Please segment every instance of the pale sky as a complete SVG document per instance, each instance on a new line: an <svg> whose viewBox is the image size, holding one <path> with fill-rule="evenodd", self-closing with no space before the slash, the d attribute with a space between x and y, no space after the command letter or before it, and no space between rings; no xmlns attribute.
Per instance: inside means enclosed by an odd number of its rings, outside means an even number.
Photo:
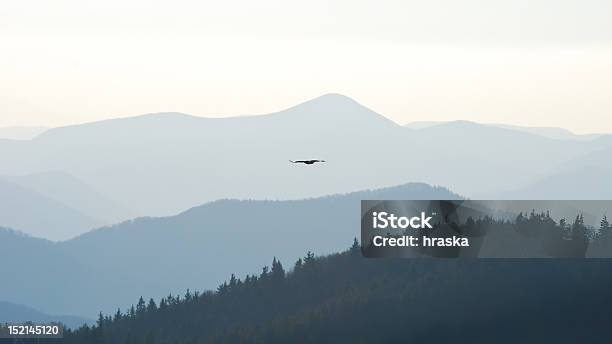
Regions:
<svg viewBox="0 0 612 344"><path fill-rule="evenodd" d="M153 112L176 111L201 116L228 116L274 112L328 92L345 94L401 124L413 121L465 120L533 126L562 126L578 133L612 131L612 1L606 0L463 0L380 0L374 1L340 0L290 1L286 0L170 1L5 0L0 7L0 126L29 125L57 126Z"/></svg>

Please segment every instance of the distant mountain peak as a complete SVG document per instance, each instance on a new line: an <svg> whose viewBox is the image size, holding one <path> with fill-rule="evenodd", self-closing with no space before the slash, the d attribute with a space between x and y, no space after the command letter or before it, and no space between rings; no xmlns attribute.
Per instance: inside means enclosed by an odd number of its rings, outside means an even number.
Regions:
<svg viewBox="0 0 612 344"><path fill-rule="evenodd" d="M338 93L327 93L313 99L314 100L327 100L331 101L344 102L357 103L355 100L348 96Z"/></svg>
<svg viewBox="0 0 612 344"><path fill-rule="evenodd" d="M327 125L334 124L348 126L359 124L367 128L373 126L400 127L398 124L347 96L336 93L328 93L293 106L294 107L272 114L272 116L279 116L288 117L295 121L298 118L310 121L318 121Z"/></svg>
<svg viewBox="0 0 612 344"><path fill-rule="evenodd" d="M154 113L150 113L144 114L137 116L132 117L128 117L125 119L142 118L157 118L164 119L185 118L201 118L199 117L188 114L179 112L156 112Z"/></svg>
<svg viewBox="0 0 612 344"><path fill-rule="evenodd" d="M328 93L294 106L293 108L300 107L311 107L328 108L349 109L353 109L358 108L367 109L367 108L348 96L336 93Z"/></svg>

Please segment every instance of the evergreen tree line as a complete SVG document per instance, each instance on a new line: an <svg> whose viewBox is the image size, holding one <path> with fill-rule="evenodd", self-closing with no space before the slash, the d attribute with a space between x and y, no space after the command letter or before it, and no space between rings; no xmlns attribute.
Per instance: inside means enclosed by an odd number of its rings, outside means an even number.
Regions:
<svg viewBox="0 0 612 344"><path fill-rule="evenodd" d="M583 213L578 213L572 223L563 218L556 222L551 218L549 211L537 213L533 211L528 215L519 214L513 224L517 232L521 233L528 238L535 238L541 243L542 249L545 254L553 257L585 257L589 248L592 254L608 257L612 251L612 228L605 214L602 218L599 227L590 227L585 224Z"/></svg>
<svg viewBox="0 0 612 344"><path fill-rule="evenodd" d="M425 236L432 238L453 238L451 237L469 238L469 247L445 246L425 246L411 247L407 249L403 247L375 247L371 242L365 249L369 256L384 256L385 252L394 255L401 256L410 250L416 256L422 256L446 258L459 257L493 257L497 258L540 257L565 258L600 257L610 257L612 253L612 227L606 216L602 217L598 228L585 225L583 213L578 213L572 223L563 218L556 222L550 215L549 211L539 213L533 210L529 213L520 213L512 220L487 216L474 218L470 216L463 222L450 221L433 223L433 228L418 229L416 237ZM401 235L415 235L414 230L406 229Z"/></svg>
<svg viewBox="0 0 612 344"><path fill-rule="evenodd" d="M569 223L565 218L560 219L558 223L551 218L550 211L538 213L532 210L528 217L521 212L516 218L515 223L518 229L524 230L530 228L539 228L546 227L558 229L563 233L565 238L570 239L581 240L583 237L590 241L591 241L603 236L609 236L612 229L612 227L606 215L603 216L600 222L599 228L590 228L585 225L583 213L577 214L573 222Z"/></svg>
<svg viewBox="0 0 612 344"><path fill-rule="evenodd" d="M602 218L598 228L590 227L585 224L583 213L578 213L575 218L570 224L565 218L561 218L557 223L550 215L550 211L537 213L534 209L529 214L520 212L513 221L503 220L497 220L489 216L482 217L475 220L469 216L463 225L451 224L452 227L456 228L461 232L465 232L469 234L480 233L486 228L497 225L508 225L520 233L527 235L537 235L543 233L555 232L563 238L567 240L575 240L579 241L583 240L592 241L612 235L612 226L605 214ZM438 222L434 227L441 226Z"/></svg>

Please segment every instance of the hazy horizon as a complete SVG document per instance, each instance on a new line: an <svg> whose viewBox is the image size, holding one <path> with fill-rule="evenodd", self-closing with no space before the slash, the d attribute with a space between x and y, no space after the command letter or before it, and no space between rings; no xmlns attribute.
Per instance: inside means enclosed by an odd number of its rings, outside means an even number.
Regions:
<svg viewBox="0 0 612 344"><path fill-rule="evenodd" d="M294 5L274 0L253 3L243 0L227 3L185 0L169 4L139 0L127 3L116 0L97 3L63 0L51 3L7 2L0 11L0 38L3 43L0 60L0 127L39 125L54 127L138 114L173 111L208 117L271 113L330 92L346 94L400 124L417 121L463 120L537 127L562 127L577 133L612 132L612 98L608 95L612 85L612 25L608 19L612 3L604 1L551 0L510 2L474 0L459 3L449 0L425 2L388 1L313 1Z"/></svg>
<svg viewBox="0 0 612 344"><path fill-rule="evenodd" d="M117 119L128 118L132 118L157 114L162 113L174 113L199 118L235 118L255 116L264 116L284 111L290 108L321 97L332 94L336 94L350 98L349 96L337 93L328 93L320 96L302 101L291 106L267 113L245 114L228 115L224 116L206 115L202 115L172 111L156 112L118 116L102 117L81 122L66 123L57 126L41 125L22 125L0 126L0 138L18 139L27 139L32 138L45 131L51 129ZM523 125L506 122L484 122L462 119L453 119L437 121L424 121L418 120L400 123L382 113L370 108L372 110L376 112L400 126L404 126L416 129L423 129L432 126L454 122L469 122L491 126L497 126L510 129L514 128L537 129L557 129L566 130L575 135L586 135L609 134L609 132L602 131L592 132L576 132L569 128L558 126L535 126ZM361 105L368 106L360 103Z"/></svg>

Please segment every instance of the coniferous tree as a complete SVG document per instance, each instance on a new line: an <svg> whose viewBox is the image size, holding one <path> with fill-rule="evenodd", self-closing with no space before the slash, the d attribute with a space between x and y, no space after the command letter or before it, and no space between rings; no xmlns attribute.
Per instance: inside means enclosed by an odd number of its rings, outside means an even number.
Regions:
<svg viewBox="0 0 612 344"><path fill-rule="evenodd" d="M297 271L301 269L303 264L303 262L301 258L299 258L296 262L294 267L294 271Z"/></svg>
<svg viewBox="0 0 612 344"><path fill-rule="evenodd" d="M150 313L154 312L157 308L157 306L152 297L149 301L149 302L146 309L147 312Z"/></svg>
<svg viewBox="0 0 612 344"><path fill-rule="evenodd" d="M187 303L188 302L192 300L193 296L190 290L191 289L187 289L185 294L184 299ZM233 274L232 275L233 277Z"/></svg>
<svg viewBox="0 0 612 344"><path fill-rule="evenodd" d="M304 264L306 265L313 262L315 258L314 259L314 254L310 251L308 251L304 259Z"/></svg>
<svg viewBox="0 0 612 344"><path fill-rule="evenodd" d="M223 282L217 289L217 293L220 294L225 294L228 290L229 288L227 282Z"/></svg>
<svg viewBox="0 0 612 344"><path fill-rule="evenodd" d="M284 278L285 276L285 271L280 261L275 258L277 257L274 257L272 264L272 268L271 273L272 277L276 280L280 280Z"/></svg>
<svg viewBox="0 0 612 344"><path fill-rule="evenodd" d="M584 223L584 219L582 214L578 214L580 215L577 215L572 227L572 236L574 240L579 240L583 238L581 237L585 237L586 227L585 229Z"/></svg>
<svg viewBox="0 0 612 344"><path fill-rule="evenodd" d="M608 232L609 229L610 231L610 224L608 220L606 215L604 215L600 223L600 234L602 235Z"/></svg>
<svg viewBox="0 0 612 344"><path fill-rule="evenodd" d="M268 276L269 272L269 268L268 266L264 266L262 269L262 272L260 278L264 278Z"/></svg>
<svg viewBox="0 0 612 344"><path fill-rule="evenodd" d="M361 250L361 248L358 240L355 236L352 244L349 250L352 254L359 254Z"/></svg>
<svg viewBox="0 0 612 344"><path fill-rule="evenodd" d="M234 289L238 283L237 282L237 277L236 279L235 274L232 273L230 279L228 287L231 289Z"/></svg>
<svg viewBox="0 0 612 344"><path fill-rule="evenodd" d="M104 317L102 312L99 312L98 321L97 319L96 323L99 328L102 328L104 324Z"/></svg>
<svg viewBox="0 0 612 344"><path fill-rule="evenodd" d="M141 316L145 313L146 309L145 301L144 300L142 296L141 296L137 304L136 309L136 314L137 316Z"/></svg>
<svg viewBox="0 0 612 344"><path fill-rule="evenodd" d="M167 296L166 301L167 299L167 304L170 305L174 305L176 303L175 300L174 296L171 293Z"/></svg>
<svg viewBox="0 0 612 344"><path fill-rule="evenodd" d="M96 322L97 327L94 328L93 335L94 336L93 341L95 343L102 343L103 333L103 332L105 328L104 323L105 325L105 320L103 315L101 311L99 314L98 320Z"/></svg>

